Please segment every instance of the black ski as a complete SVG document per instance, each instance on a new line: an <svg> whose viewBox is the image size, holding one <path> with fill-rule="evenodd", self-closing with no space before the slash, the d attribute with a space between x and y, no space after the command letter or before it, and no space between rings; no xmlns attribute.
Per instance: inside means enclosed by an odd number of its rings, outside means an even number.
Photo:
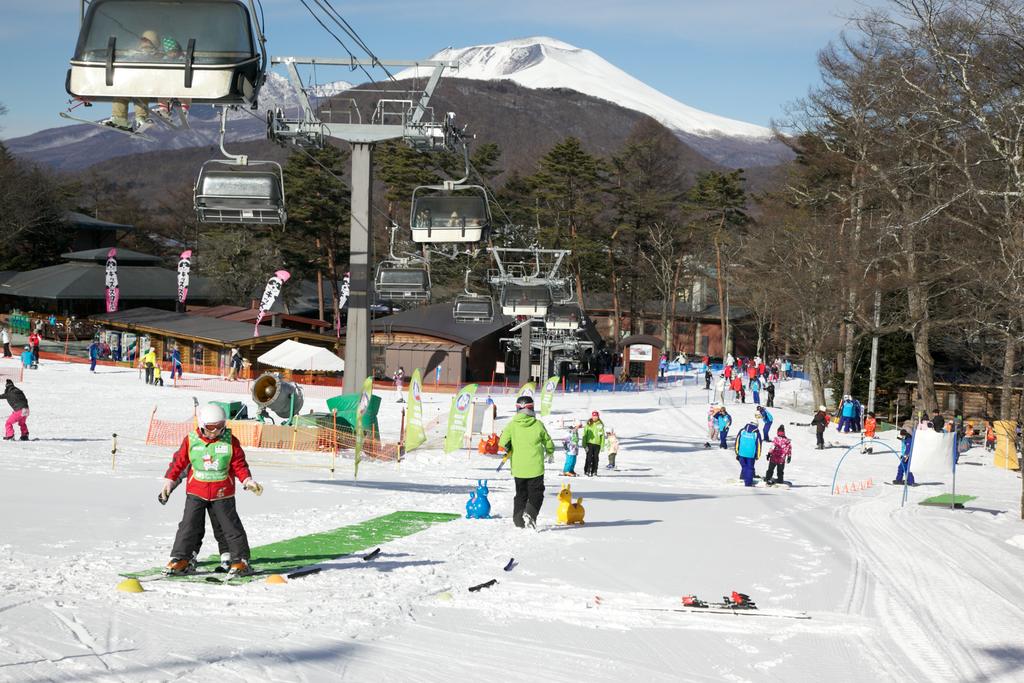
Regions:
<svg viewBox="0 0 1024 683"><path fill-rule="evenodd" d="M488 588L498 583L497 579L492 579L488 581L468 588L469 592L478 592L484 588Z"/></svg>
<svg viewBox="0 0 1024 683"><path fill-rule="evenodd" d="M381 552L381 548L379 547L362 557L362 561L370 561L376 558Z"/></svg>
<svg viewBox="0 0 1024 683"><path fill-rule="evenodd" d="M510 558L509 562L505 565L503 569L507 572L512 571L517 564L514 558Z"/></svg>

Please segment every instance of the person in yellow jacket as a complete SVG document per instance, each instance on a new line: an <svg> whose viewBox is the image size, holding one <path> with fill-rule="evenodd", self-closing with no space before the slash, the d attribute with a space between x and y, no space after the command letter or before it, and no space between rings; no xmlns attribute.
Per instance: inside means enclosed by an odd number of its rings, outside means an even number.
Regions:
<svg viewBox="0 0 1024 683"><path fill-rule="evenodd" d="M151 345L140 361L145 370L145 382L148 384L154 384L154 369L157 363L156 353L154 348Z"/></svg>
<svg viewBox="0 0 1024 683"><path fill-rule="evenodd" d="M516 490L513 509L513 523L520 528L527 527L536 528L536 521L543 501L544 487L544 460L554 452L554 444L544 424L535 417L533 397L524 395L516 400L516 414L503 430L499 442L506 451L511 462L511 470Z"/></svg>

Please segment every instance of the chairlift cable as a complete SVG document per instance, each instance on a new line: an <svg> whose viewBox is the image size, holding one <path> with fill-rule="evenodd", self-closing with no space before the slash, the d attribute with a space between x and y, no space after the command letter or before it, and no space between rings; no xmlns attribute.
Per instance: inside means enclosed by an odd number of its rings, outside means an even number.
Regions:
<svg viewBox="0 0 1024 683"><path fill-rule="evenodd" d="M333 14L332 18L339 27L355 41L357 45L363 49L374 64L373 65L382 69L390 80L396 81L394 75L384 66L362 38L355 30L334 7L330 0L314 0L322 9L325 4L328 7L323 10L329 15Z"/></svg>
<svg viewBox="0 0 1024 683"><path fill-rule="evenodd" d="M333 37L338 44L345 50L351 60L355 61L357 59L355 55L340 38L337 34L336 34L327 26L307 3L306 0L299 0L302 5L306 8L309 13L320 26ZM375 83L375 80L365 67L360 65L359 68L364 73L371 83Z"/></svg>

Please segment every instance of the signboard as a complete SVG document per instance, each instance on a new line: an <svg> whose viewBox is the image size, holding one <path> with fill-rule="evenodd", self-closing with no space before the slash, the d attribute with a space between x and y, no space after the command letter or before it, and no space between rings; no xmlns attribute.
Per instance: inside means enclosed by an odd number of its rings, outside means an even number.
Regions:
<svg viewBox="0 0 1024 683"><path fill-rule="evenodd" d="M632 362L636 362L649 361L653 360L653 347L649 344L636 344L629 347L629 360Z"/></svg>

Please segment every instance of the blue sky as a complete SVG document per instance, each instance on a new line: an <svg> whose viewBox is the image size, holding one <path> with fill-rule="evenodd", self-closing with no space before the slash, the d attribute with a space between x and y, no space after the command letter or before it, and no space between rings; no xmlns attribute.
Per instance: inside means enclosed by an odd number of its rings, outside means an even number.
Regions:
<svg viewBox="0 0 1024 683"><path fill-rule="evenodd" d="M839 33L863 3L856 0L525 0L450 0L440 3L406 0L332 2L380 58L423 59L442 47L457 47L543 34L592 50L648 84L689 105L712 113L764 125L781 116L785 104L803 95L817 79L816 53ZM65 107L64 76L78 31L78 0L7 0L4 25L0 25L0 58L7 67L0 99L9 111L0 121L0 138L11 138L62 124L56 113ZM263 0L271 55L340 55L338 44L315 23L298 0ZM331 78L355 80L353 75L341 70Z"/></svg>

